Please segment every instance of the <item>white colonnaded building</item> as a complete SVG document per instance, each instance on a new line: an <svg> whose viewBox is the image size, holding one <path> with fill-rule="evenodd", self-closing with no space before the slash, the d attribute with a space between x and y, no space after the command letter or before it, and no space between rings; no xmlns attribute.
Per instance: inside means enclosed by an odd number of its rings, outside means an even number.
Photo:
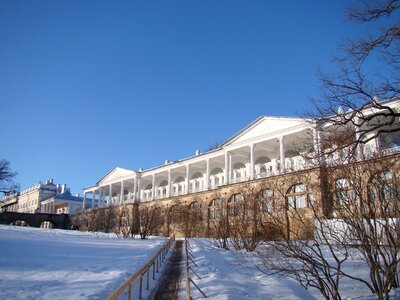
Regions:
<svg viewBox="0 0 400 300"><path fill-rule="evenodd" d="M360 137L359 131L369 132L361 137L366 141L357 148L356 160L362 160L375 153L391 155L400 151L400 130L377 135L375 131L371 129L374 125L366 122L360 127L356 126L352 128L351 122L344 127L335 127L328 123L320 123L316 120L302 118L262 116L251 123L215 149L202 153L196 151L194 156L171 162L166 160L164 165L145 170L132 170L124 168L115 167L95 184L84 189L83 209L102 207L132 203L141 203L157 200L174 198L217 189L242 182L250 182L318 167L322 160L315 157L323 158L323 163L328 165L336 160L335 154L329 154L331 149L335 147L330 141L330 137L353 130L356 138ZM400 98L384 101L385 106L389 107L396 112L400 112ZM363 110L364 115L376 114L377 109L368 107ZM398 117L392 127L400 127ZM307 201L299 201L298 206L306 206ZM344 113L339 108L339 115Z"/></svg>
<svg viewBox="0 0 400 300"><path fill-rule="evenodd" d="M0 207L2 211L25 213L31 213L29 214L39 213L62 214L72 214L81 209L83 198L78 195L72 195L66 184L59 185L53 184L53 179L49 179L44 183L37 181L33 187L17 192L8 195L0 201Z"/></svg>

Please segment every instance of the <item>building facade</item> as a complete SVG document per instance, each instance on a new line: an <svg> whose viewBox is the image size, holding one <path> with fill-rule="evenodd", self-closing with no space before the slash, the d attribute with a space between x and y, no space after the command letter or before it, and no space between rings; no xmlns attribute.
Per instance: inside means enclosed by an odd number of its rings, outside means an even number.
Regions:
<svg viewBox="0 0 400 300"><path fill-rule="evenodd" d="M381 134L374 138L373 124L368 123L352 128L351 123L343 127L336 127L328 123L320 123L316 120L299 118L277 117L261 117L256 120L215 149L204 153L196 152L194 156L179 160L174 162L166 161L164 165L145 170L131 170L117 167L113 169L94 185L84 189L83 209L102 207L132 203L162 202L166 203L178 199L192 198L199 195L203 195L210 201L211 194L236 186L240 183L262 182L277 176L284 176L317 168L323 165L334 165L341 156L345 157L350 150L345 148L338 151L331 151L339 146L332 137L346 136L349 131L359 139L362 130L368 133L362 135L363 142L357 148L354 157L358 160L364 160L377 153L388 155L399 152L400 139L399 131L385 134ZM400 111L400 99L385 101L385 105L396 111ZM367 108L363 111L363 115L376 114L376 110L372 108ZM306 207L307 203L300 197L296 207ZM398 118L393 126L400 126ZM293 189L300 189L305 188L300 186Z"/></svg>
<svg viewBox="0 0 400 300"><path fill-rule="evenodd" d="M43 183L38 181L33 187L5 196L0 202L0 207L2 211L26 213L41 213L64 214L71 214L81 209L83 198L78 195L73 196L66 184L60 185L55 185L52 178Z"/></svg>

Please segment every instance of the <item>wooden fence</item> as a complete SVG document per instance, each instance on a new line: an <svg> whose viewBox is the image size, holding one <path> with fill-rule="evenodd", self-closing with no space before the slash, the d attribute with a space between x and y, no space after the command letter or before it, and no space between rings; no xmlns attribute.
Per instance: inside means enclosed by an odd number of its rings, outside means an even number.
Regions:
<svg viewBox="0 0 400 300"><path fill-rule="evenodd" d="M132 289L139 283L138 299L142 299L143 279L146 278L146 289L149 290L150 272L152 267L152 280L156 280L155 274L159 272L159 269L164 261L169 250L173 244L175 240L175 236L171 236L164 244L160 249L144 266L131 276L118 288L114 292L108 296L107 300L115 300L124 293L126 293L126 298L131 300Z"/></svg>

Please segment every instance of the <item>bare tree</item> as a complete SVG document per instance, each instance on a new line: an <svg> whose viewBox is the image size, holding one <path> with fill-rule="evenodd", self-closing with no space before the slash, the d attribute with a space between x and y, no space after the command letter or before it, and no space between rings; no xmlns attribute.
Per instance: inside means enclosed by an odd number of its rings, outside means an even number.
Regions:
<svg viewBox="0 0 400 300"><path fill-rule="evenodd" d="M279 205L273 209L264 209L258 231L268 230L265 236L269 234L270 228L274 228L274 241L266 243L264 247L259 248L257 252L262 262L261 270L268 274L279 274L293 278L306 288L311 287L317 288L326 299L341 299L340 284L343 277L363 284L380 299L389 299L391 290L399 286L399 280L400 226L399 222L400 210L399 188L400 184L400 167L397 156L384 157L377 156L367 161L349 161L347 157L337 156L333 163L310 172L293 174L290 182L302 182L289 188L285 184L286 178L276 178L269 186L280 201ZM344 268L350 259L365 262L369 269L369 279L360 277Z"/></svg>
<svg viewBox="0 0 400 300"><path fill-rule="evenodd" d="M230 243L235 250L239 250L254 251L260 243L262 236L259 231L258 226L260 210L259 194L252 188L246 186L242 189L242 193L236 193L232 195L227 204L227 214L228 218Z"/></svg>
<svg viewBox="0 0 400 300"><path fill-rule="evenodd" d="M272 236L275 241L269 241L258 247L256 251L261 263L257 266L260 270L268 275L279 275L293 278L306 288L312 287L318 289L325 299L341 299L340 290L340 281L344 276L353 279L352 275L345 272L343 268L345 263L350 257L351 252L349 247L332 242L332 238L337 236L337 240L341 240L342 233L329 226L323 226L318 235L314 234L315 227L314 223L324 222L327 218L323 212L319 183L317 179L321 174L304 173L291 177L291 182L301 182L301 184L296 184L288 189L284 178L278 178L268 186L273 193L271 200L278 202L267 208L263 209L263 216L259 229L261 233L265 230L263 236L267 237ZM365 283L362 278L353 277L354 279Z"/></svg>
<svg viewBox="0 0 400 300"><path fill-rule="evenodd" d="M228 250L229 248L229 241L230 233L226 195L225 195L224 199L219 195L212 199L208 206L207 216L208 226L208 236L213 239L215 245L220 248Z"/></svg>
<svg viewBox="0 0 400 300"><path fill-rule="evenodd" d="M180 221L181 222L180 226L180 230L184 235L186 237L200 236L204 236L204 227L202 226L203 222L203 212L201 206L201 202L195 196L189 204L182 207L180 212L181 216Z"/></svg>
<svg viewBox="0 0 400 300"><path fill-rule="evenodd" d="M139 207L138 213L139 221L139 234L142 239L146 239L147 236L152 235L157 235L161 230L163 222L161 211L161 208L154 206L145 206L143 207Z"/></svg>
<svg viewBox="0 0 400 300"><path fill-rule="evenodd" d="M14 179L17 174L16 172L12 171L9 161L8 161L4 159L0 160L0 192L4 194L5 195L15 192L19 190L19 185L14 182Z"/></svg>
<svg viewBox="0 0 400 300"><path fill-rule="evenodd" d="M348 19L365 27L367 33L363 37L350 39L344 42L339 56L336 58L340 71L335 74L320 74L321 86L321 99L313 99L315 111L307 115L316 118L321 131L325 131L323 149L319 154L319 158L329 158L328 180L326 197L330 199L332 207L325 215L331 219L320 223L319 229L327 229L336 222L341 230L346 232L345 237L330 237L330 243L335 242L347 247L343 240L352 241L354 247L367 263L370 270L370 281L364 284L381 299L388 298L391 290L399 286L398 271L399 235L398 216L399 191L397 181L398 157L383 158L379 155L400 145L400 108L398 104L400 87L400 43L399 0L394 0L354 1L355 4L346 11ZM365 153L372 141L376 144L376 154ZM355 163L365 158L369 159L368 163Z"/></svg>
<svg viewBox="0 0 400 300"><path fill-rule="evenodd" d="M391 290L400 286L398 277L400 258L400 241L399 237L400 229L399 219L400 213L399 205L400 201L399 194L400 180L398 176L400 168L396 158L382 158L378 157L362 164L356 163L346 166L342 165L336 166L331 177L329 194L331 195L334 205L334 218L340 223L340 228L346 232L345 241L335 239L331 241L342 244L352 242L355 246L356 251L369 266L370 281L366 286L380 299L388 299Z"/></svg>
<svg viewBox="0 0 400 300"><path fill-rule="evenodd" d="M207 148L205 151L206 152L208 152L219 148L222 143L217 141L216 141L209 146Z"/></svg>
<svg viewBox="0 0 400 300"><path fill-rule="evenodd" d="M117 236L121 236L124 238L134 237L135 233L135 215L133 214L134 210L130 206L132 205L123 205L116 210L113 231Z"/></svg>
<svg viewBox="0 0 400 300"><path fill-rule="evenodd" d="M400 33L399 10L400 6L398 0L363 0L354 2L355 4L347 10L347 16L350 21L358 23L365 27L366 33L364 37L345 40L340 50L341 55L336 58L339 68L339 72L332 74L320 73L321 89L321 98L312 100L315 110L306 115L319 119L319 124L331 123L335 130L340 129L354 128L356 132L346 146L354 153L356 148L365 144L374 139L379 138L387 143L400 144L400 128L398 120L400 116L400 108L392 105L391 99L398 99L400 88ZM385 141L385 137L390 133L395 140Z"/></svg>

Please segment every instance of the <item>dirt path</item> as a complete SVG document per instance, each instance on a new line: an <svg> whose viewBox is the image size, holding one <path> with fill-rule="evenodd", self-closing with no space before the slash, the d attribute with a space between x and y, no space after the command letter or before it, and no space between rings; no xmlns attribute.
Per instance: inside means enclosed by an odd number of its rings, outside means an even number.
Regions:
<svg viewBox="0 0 400 300"><path fill-rule="evenodd" d="M182 261L182 257L183 241L177 239L174 251L171 256L170 264L167 267L164 279L155 295L154 299L168 300L177 299L180 281L181 265Z"/></svg>

